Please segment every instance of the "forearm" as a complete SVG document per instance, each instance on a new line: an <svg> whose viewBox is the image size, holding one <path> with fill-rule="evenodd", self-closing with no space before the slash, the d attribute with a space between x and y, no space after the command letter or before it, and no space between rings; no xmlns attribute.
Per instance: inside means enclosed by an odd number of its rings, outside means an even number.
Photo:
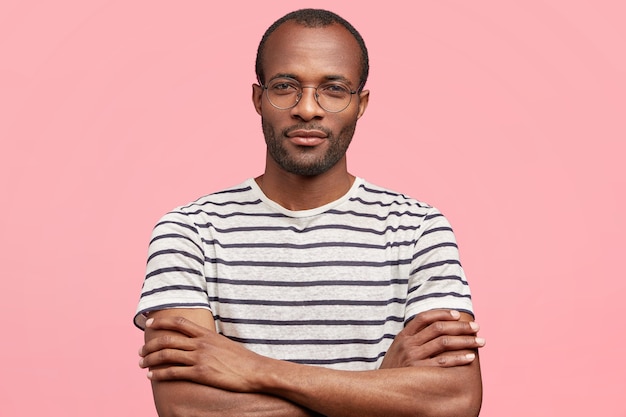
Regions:
<svg viewBox="0 0 626 417"><path fill-rule="evenodd" d="M155 404L160 417L208 417L212 416L229 417L244 417L248 416L261 417L313 417L318 415L287 400L270 395L257 393L240 393L218 389L187 380L175 381L152 381L152 387ZM177 310L162 310L151 313L149 317L186 316L215 333L215 327L212 317L208 311L200 309L179 309ZM146 341L156 338L160 335L181 336L177 332L157 331L147 328L145 334Z"/></svg>
<svg viewBox="0 0 626 417"><path fill-rule="evenodd" d="M153 394L156 407L159 417L172 417L176 416L195 417L244 417L248 416L261 417L314 417L319 415L284 399L265 394L237 393L218 389L186 381L162 381L152 383Z"/></svg>
<svg viewBox="0 0 626 417"><path fill-rule="evenodd" d="M340 371L296 365L284 362L268 362L264 372L267 376L260 381L259 391L273 394L310 408L330 417L400 416L457 417L474 417L478 415L482 399L482 388L478 358L472 364L453 368L419 367L409 367L360 372Z"/></svg>
<svg viewBox="0 0 626 417"><path fill-rule="evenodd" d="M282 407L295 407L295 415L305 415L310 410L331 417L406 416L441 417L474 417L478 415L482 399L482 388L478 356L466 354L485 344L475 337L477 327L457 320L439 321L440 316L454 316L445 310L424 313L407 325L394 341L386 356L385 369L365 371L342 371L293 363L261 356L217 333L183 318L166 317L146 321L151 336L153 331L180 333L151 339L142 347L140 366L150 369L147 376L153 381L193 381L182 399L175 390L156 384L157 405L175 403L182 411L188 402L197 410L210 410L224 416L229 409L235 415L290 415L291 409ZM189 413L181 415L212 415ZM278 402L256 402L265 400Z"/></svg>

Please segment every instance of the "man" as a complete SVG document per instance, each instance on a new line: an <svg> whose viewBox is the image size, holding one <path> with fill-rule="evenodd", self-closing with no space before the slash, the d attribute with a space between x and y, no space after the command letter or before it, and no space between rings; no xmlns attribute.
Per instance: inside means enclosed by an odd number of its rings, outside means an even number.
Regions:
<svg viewBox="0 0 626 417"><path fill-rule="evenodd" d="M148 369L159 416L477 416L480 408L482 391L477 349L483 345L472 316L472 305L451 228L444 217L432 207L357 178L348 172L345 154L359 120L368 105L369 92L363 89L368 73L367 51L360 35L346 20L324 10L298 10L278 20L264 35L257 54L257 84L253 85L252 100L261 120L267 148L265 172L261 176L168 213L155 227L144 285L135 323L145 330L145 344L140 351L140 366Z"/></svg>

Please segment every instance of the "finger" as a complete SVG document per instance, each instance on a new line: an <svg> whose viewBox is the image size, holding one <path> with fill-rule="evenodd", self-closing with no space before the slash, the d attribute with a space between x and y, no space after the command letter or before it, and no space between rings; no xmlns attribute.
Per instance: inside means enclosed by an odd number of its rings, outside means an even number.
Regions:
<svg viewBox="0 0 626 417"><path fill-rule="evenodd" d="M191 380L192 372L191 367L185 366L171 366L158 369L151 369L147 374L148 379L152 381L180 380Z"/></svg>
<svg viewBox="0 0 626 417"><path fill-rule="evenodd" d="M476 335L479 329L479 325L475 322L459 321L438 321L431 324L426 328L422 332L424 336L432 338L444 335Z"/></svg>
<svg viewBox="0 0 626 417"><path fill-rule="evenodd" d="M208 329L198 325L183 317L161 317L157 318L149 318L146 322L146 326L154 330L169 330L178 332L191 337L197 337L205 335L207 333Z"/></svg>
<svg viewBox="0 0 626 417"><path fill-rule="evenodd" d="M162 336L157 337L146 342L140 350L139 355L143 357L155 352L166 349L174 349L186 351L195 350L195 345L194 340L186 336L171 334L167 334Z"/></svg>
<svg viewBox="0 0 626 417"><path fill-rule="evenodd" d="M435 357L429 360L428 363L431 366L444 367L453 367L458 366L467 365L471 363L476 359L476 355L474 352L467 350L463 351L459 351L452 354L443 354Z"/></svg>
<svg viewBox="0 0 626 417"><path fill-rule="evenodd" d="M475 336L480 328L476 322L458 321L437 321L418 331L412 334L403 331L403 336L408 337L412 345L421 345L442 336L458 336L462 335L471 336Z"/></svg>
<svg viewBox="0 0 626 417"><path fill-rule="evenodd" d="M146 376L152 381L181 380L190 381L220 389L239 392L253 392L251 388L237 376L226 374L213 367L201 366L169 366L150 369Z"/></svg>
<svg viewBox="0 0 626 417"><path fill-rule="evenodd" d="M190 366L194 364L193 357L189 352L175 349L163 349L147 355L140 359L139 364L140 368L149 368L167 365L181 365Z"/></svg>
<svg viewBox="0 0 626 417"><path fill-rule="evenodd" d="M454 310L434 309L436 310L430 310L420 313L409 319L405 327L404 331L409 334L414 334L422 330L432 324L438 321L458 321L462 315L458 311Z"/></svg>
<svg viewBox="0 0 626 417"><path fill-rule="evenodd" d="M421 346L422 351L422 355L433 357L448 352L455 352L463 350L479 349L485 346L486 342L483 338L472 336L453 336L445 335L447 336L442 336L428 342Z"/></svg>

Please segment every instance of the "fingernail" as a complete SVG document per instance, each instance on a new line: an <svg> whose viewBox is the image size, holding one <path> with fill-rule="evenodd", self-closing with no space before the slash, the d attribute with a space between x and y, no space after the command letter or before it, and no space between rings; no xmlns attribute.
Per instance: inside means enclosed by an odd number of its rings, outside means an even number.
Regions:
<svg viewBox="0 0 626 417"><path fill-rule="evenodd" d="M139 362L139 366L143 368L144 363L144 359L142 357Z"/></svg>
<svg viewBox="0 0 626 417"><path fill-rule="evenodd" d="M486 342L484 338L480 338L478 336L475 340L478 345L481 346L485 345L485 341Z"/></svg>
<svg viewBox="0 0 626 417"><path fill-rule="evenodd" d="M468 353L470 354L466 354L465 356L467 360L471 361L475 359L476 355L472 353Z"/></svg>
<svg viewBox="0 0 626 417"><path fill-rule="evenodd" d="M146 375L148 379L152 379L153 374L150 370Z"/></svg>
<svg viewBox="0 0 626 417"><path fill-rule="evenodd" d="M475 322L470 322L469 324L472 330L477 331L479 330L479 325Z"/></svg>
<svg viewBox="0 0 626 417"><path fill-rule="evenodd" d="M458 311L454 310L450 311L451 316L456 319L460 318L460 313Z"/></svg>
<svg viewBox="0 0 626 417"><path fill-rule="evenodd" d="M154 320L153 318L149 318L146 322L146 327L150 327Z"/></svg>

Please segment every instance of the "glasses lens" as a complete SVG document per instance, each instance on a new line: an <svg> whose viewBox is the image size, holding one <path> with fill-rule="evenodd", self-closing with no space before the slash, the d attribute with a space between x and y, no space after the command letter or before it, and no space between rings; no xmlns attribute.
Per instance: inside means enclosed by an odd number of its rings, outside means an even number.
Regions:
<svg viewBox="0 0 626 417"><path fill-rule="evenodd" d="M345 84L334 82L321 85L317 88L318 102L322 108L330 112L338 112L344 110L350 103L352 95L351 91Z"/></svg>
<svg viewBox="0 0 626 417"><path fill-rule="evenodd" d="M301 91L299 84L293 80L280 78L269 81L267 88L267 95L271 104L280 109L287 109L295 106L299 99L299 95Z"/></svg>
<svg viewBox="0 0 626 417"><path fill-rule="evenodd" d="M287 78L277 78L270 81L266 87L268 99L273 106L280 109L288 109L294 107L298 102L302 95L302 87L297 81ZM332 82L320 85L316 89L316 99L319 105L325 110L329 112L339 112L345 109L350 104L352 96L352 92L347 85L339 82ZM304 87L308 89L314 87Z"/></svg>

